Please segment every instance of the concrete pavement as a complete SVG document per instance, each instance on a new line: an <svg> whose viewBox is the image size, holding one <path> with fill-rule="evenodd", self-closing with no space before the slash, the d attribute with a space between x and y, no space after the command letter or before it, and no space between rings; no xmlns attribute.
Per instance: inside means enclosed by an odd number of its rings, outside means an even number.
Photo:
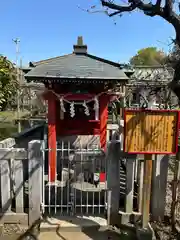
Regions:
<svg viewBox="0 0 180 240"><path fill-rule="evenodd" d="M72 240L76 239L81 240L111 240L111 239L115 240L119 240L121 239L119 234L111 232L103 231L102 232L98 231L92 231L88 233L89 232L62 232L58 231L60 232L48 232L40 233L38 240L47 240L51 239L56 240Z"/></svg>
<svg viewBox="0 0 180 240"><path fill-rule="evenodd" d="M131 233L121 233L121 234L111 230L104 230L86 229L88 230L73 232L66 232L62 231L52 232L43 232L39 234L38 240L51 240L49 239L58 240L72 240L76 239L81 240L136 240L136 236Z"/></svg>
<svg viewBox="0 0 180 240"><path fill-rule="evenodd" d="M46 232L41 232L37 237L21 236L19 234L7 235L3 237L0 237L0 240L51 240L49 239L58 240L76 240L74 239L83 240L136 240L136 236L129 233L121 233L121 234L114 231L108 230L102 230L102 231L94 229L88 230L89 229L82 231L73 231L65 232L63 229L61 232L61 230Z"/></svg>

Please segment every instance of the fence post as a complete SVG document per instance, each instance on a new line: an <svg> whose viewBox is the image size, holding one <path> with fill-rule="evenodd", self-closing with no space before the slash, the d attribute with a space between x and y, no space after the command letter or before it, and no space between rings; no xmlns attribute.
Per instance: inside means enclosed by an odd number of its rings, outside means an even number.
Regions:
<svg viewBox="0 0 180 240"><path fill-rule="evenodd" d="M119 182L120 176L120 142L118 141L113 141L108 144L107 153L107 188L111 193L111 199L107 202L109 211L109 215L110 219L108 219L108 222L113 225L116 223L117 223L119 214L119 208L120 188L120 180Z"/></svg>
<svg viewBox="0 0 180 240"><path fill-rule="evenodd" d="M42 193L42 176L43 156L41 148L42 143L38 140L34 140L28 143L28 151L29 171L29 224L30 226L41 217L41 213Z"/></svg>
<svg viewBox="0 0 180 240"><path fill-rule="evenodd" d="M5 149L0 149L0 192L1 190L0 197L1 207L0 212L4 214L4 213L12 211L11 210L11 206L12 202L11 193L10 168L10 160L7 156L7 153ZM9 150L10 152L12 151L10 150Z"/></svg>
<svg viewBox="0 0 180 240"><path fill-rule="evenodd" d="M137 175L138 191L137 201L138 203L138 210L141 214L142 212L142 203L143 187L143 183L144 167L144 160L140 159L139 158L138 165Z"/></svg>
<svg viewBox="0 0 180 240"><path fill-rule="evenodd" d="M16 185L12 187L14 187L15 196L16 206L16 213L24 213L24 192L23 188L24 184L23 169L23 160L21 159L17 159L19 160L14 159L13 163L14 181L14 185ZM27 157L26 158L27 160Z"/></svg>
<svg viewBox="0 0 180 240"><path fill-rule="evenodd" d="M152 181L151 209L152 219L156 221L163 220L164 216L165 206L166 190L167 182L168 169L169 157L168 155L157 155L156 154L155 159L153 162Z"/></svg>
<svg viewBox="0 0 180 240"><path fill-rule="evenodd" d="M133 211L133 205L134 189L134 177L135 167L135 163L137 156L137 155L132 154L134 155L129 155L127 156L126 165L126 195L125 200L126 198L125 208L125 212L128 213L132 213Z"/></svg>
<svg viewBox="0 0 180 240"><path fill-rule="evenodd" d="M145 229L148 227L150 216L150 203L151 199L152 181L152 154L145 154L144 157L144 166L143 183L143 187L142 204L142 228Z"/></svg>

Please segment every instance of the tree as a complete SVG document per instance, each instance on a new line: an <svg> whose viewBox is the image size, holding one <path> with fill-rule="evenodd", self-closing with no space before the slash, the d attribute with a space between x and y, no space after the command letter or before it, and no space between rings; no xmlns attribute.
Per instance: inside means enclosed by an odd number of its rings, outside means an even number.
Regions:
<svg viewBox="0 0 180 240"><path fill-rule="evenodd" d="M122 6L119 2L119 4L113 0L100 0L102 5L105 9L105 11L108 15L110 17L117 15L121 16L123 12L132 12L132 11L137 9L141 10L144 14L151 17L158 16L162 18L173 26L175 30L176 36L174 40L173 41L175 45L175 48L180 48L180 16L178 12L180 9L180 3L173 0L166 0L164 1L160 0L156 0L156 1L155 5L151 0L149 3L145 3L145 1L141 0L128 0L128 4ZM178 83L180 79L180 58L179 58L174 62L173 63L174 70L174 75L173 79L170 84L171 89L172 89L177 96L179 100L179 104L180 102L180 91L178 86L179 84ZM175 4L179 4L176 7Z"/></svg>
<svg viewBox="0 0 180 240"><path fill-rule="evenodd" d="M130 60L130 64L135 65L150 65L148 66L157 65L163 65L165 63L166 59L166 54L161 51L157 50L157 48L153 47L147 47L149 48L140 49L135 56L133 56Z"/></svg>
<svg viewBox="0 0 180 240"><path fill-rule="evenodd" d="M11 97L15 95L19 86L16 75L16 70L14 66L6 57L2 56L0 56L0 111L5 110L5 109L7 105L8 101L10 101Z"/></svg>

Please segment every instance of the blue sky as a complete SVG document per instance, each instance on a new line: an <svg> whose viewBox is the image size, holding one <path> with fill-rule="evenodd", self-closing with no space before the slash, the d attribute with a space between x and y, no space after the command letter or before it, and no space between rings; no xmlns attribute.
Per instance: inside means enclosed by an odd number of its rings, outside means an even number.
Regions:
<svg viewBox="0 0 180 240"><path fill-rule="evenodd" d="M126 13L121 18L117 17L113 20L109 18L104 14L100 13L94 14L89 14L79 9L78 5L85 9L92 5L97 4L99 0L22 0L1 1L1 21L2 23L0 37L0 54L7 56L10 60L15 61L15 46L11 39L18 37L21 39L20 48L20 53L24 66L30 61L36 61L72 52L72 47L76 40L78 35L83 36L85 42L88 46L89 53L115 61L127 62L131 56L135 55L138 50L144 47L155 46L166 51L168 50L168 45L170 38L174 36L174 30L170 24L159 18L151 18L143 15L143 13L135 12L130 14ZM115 26L114 20L117 22Z"/></svg>

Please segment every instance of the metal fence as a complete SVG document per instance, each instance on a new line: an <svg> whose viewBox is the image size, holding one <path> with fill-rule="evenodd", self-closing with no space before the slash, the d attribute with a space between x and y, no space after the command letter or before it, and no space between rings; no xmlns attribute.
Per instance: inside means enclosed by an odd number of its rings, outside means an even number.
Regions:
<svg viewBox="0 0 180 240"><path fill-rule="evenodd" d="M77 214L100 214L104 211L106 199L106 167L105 154L102 150L98 145L89 146L77 148L76 149L72 146L72 142L64 140L57 142L57 150L56 173L56 179L54 183L50 183L50 172L48 168L48 152L52 150L45 147L42 149L43 153L43 209L50 214L56 213L58 212L62 215L68 214L72 215Z"/></svg>

